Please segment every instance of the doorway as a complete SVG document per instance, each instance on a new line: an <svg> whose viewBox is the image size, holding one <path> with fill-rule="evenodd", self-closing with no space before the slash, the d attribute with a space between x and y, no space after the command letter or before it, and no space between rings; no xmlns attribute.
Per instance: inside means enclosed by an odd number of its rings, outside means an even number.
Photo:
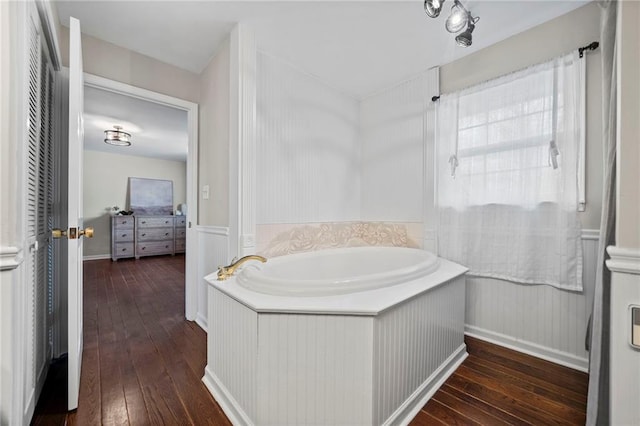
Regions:
<svg viewBox="0 0 640 426"><path fill-rule="evenodd" d="M198 105L194 103L155 92L85 73L85 88L88 96L104 96L122 100L123 97L129 100L129 104L135 106L146 102L149 106L150 115L167 114L163 120L178 120L181 115L186 119L186 153L184 157L186 161L186 170L184 195L174 199L175 203L186 204L186 208L174 204L174 210L178 210L183 213L186 220L185 281L185 316L187 320L194 321L197 315L197 282L195 278L195 272L197 268L197 260L196 253L197 245L195 229L198 199L197 195L198 121ZM170 150L171 141L162 139L171 139L171 132L166 134L147 132L149 137L159 141L158 145L166 145L164 149L167 164L171 164L172 159L179 160L181 153L177 150ZM136 131L139 126L132 118L129 123L125 123L123 131L127 131L126 125L130 125L133 146ZM109 111L102 117L90 116L86 117L85 127L87 133L91 130L90 120L99 120L109 116ZM107 130L113 126L123 124L104 120L102 131ZM126 209L125 205L110 205L103 201L103 209L118 207L120 211ZM99 135L94 137L95 143L100 144L104 138ZM101 221L109 221L108 212L104 211ZM85 134L85 151L90 139ZM135 148L129 155L141 155ZM182 192L174 190L174 195ZM145 177L132 175L132 177ZM116 167L113 172L118 172ZM146 132L142 131L140 135Z"/></svg>

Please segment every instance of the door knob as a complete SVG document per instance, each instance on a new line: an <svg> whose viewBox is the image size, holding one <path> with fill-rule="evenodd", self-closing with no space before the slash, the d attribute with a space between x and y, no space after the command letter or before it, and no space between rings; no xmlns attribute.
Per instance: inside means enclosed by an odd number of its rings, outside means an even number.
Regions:
<svg viewBox="0 0 640 426"><path fill-rule="evenodd" d="M60 238L68 236L67 235L67 231L56 228L55 228L51 230L52 234L52 237L56 239Z"/></svg>
<svg viewBox="0 0 640 426"><path fill-rule="evenodd" d="M87 238L92 238L94 235L94 231L93 227L88 227L83 230L82 229L78 231L79 236L83 236L83 235Z"/></svg>

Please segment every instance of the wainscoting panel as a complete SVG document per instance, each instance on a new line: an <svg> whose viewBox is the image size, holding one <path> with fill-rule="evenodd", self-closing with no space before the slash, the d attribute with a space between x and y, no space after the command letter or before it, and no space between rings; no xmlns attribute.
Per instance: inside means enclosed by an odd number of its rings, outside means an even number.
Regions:
<svg viewBox="0 0 640 426"><path fill-rule="evenodd" d="M357 425L372 424L371 414L372 370L371 347L374 317L279 314L260 314L259 319L259 365L258 388L261 396L258 409L260 424L270 425L275 424L283 425L283 418L287 418L286 425L318 424L327 425Z"/></svg>
<svg viewBox="0 0 640 426"><path fill-rule="evenodd" d="M590 232L583 236L583 292L564 291L545 285L533 286L486 278L467 277L466 308L466 332L473 336L509 347L570 367L583 371L588 370L588 353L585 349L585 339L588 320L592 307L597 261L597 253L598 239Z"/></svg>
<svg viewBox="0 0 640 426"><path fill-rule="evenodd" d="M223 407L227 415L233 415L236 407L242 407L243 412L238 414L243 423L255 423L257 411L255 378L256 368L258 325L257 314L253 311L212 287L208 287L208 301L211 312L210 331L207 336L208 341L207 366L205 376L205 383L210 387L216 387L224 389L224 393L214 396ZM211 375L215 371L215 380Z"/></svg>
<svg viewBox="0 0 640 426"><path fill-rule="evenodd" d="M258 52L257 62L256 113L256 223L295 223L360 220L360 146L358 137L359 127L359 105L358 101L328 86L317 78L296 69L280 59Z"/></svg>
<svg viewBox="0 0 640 426"><path fill-rule="evenodd" d="M196 278L198 283L197 294L197 309L196 322L205 330L207 330L208 320L208 309L207 305L208 285L204 279L205 276L217 270L219 266L228 264L228 258L229 230L225 227L203 226L196 226L198 249L197 255L198 269Z"/></svg>
<svg viewBox="0 0 640 426"><path fill-rule="evenodd" d="M464 300L465 285L464 278L458 278L456 281L442 285L378 316L375 323L373 360L374 384L373 404L374 410L373 424L381 424L389 419L399 405L405 401L433 375L437 374L442 365L464 344L464 304L459 302Z"/></svg>

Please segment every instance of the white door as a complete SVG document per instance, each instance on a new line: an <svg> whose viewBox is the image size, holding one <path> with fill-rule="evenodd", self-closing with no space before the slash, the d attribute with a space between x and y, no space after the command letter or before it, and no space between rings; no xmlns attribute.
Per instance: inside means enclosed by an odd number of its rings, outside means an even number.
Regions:
<svg viewBox="0 0 640 426"><path fill-rule="evenodd" d="M84 127L83 122L83 112L84 86L81 41L80 21L72 17L70 21L69 64L69 124L68 169L68 224L69 228L67 232L68 242L68 410L77 409L79 393L83 343L83 271L82 267L83 253L83 235L92 236L92 229L83 230L83 193L82 176Z"/></svg>

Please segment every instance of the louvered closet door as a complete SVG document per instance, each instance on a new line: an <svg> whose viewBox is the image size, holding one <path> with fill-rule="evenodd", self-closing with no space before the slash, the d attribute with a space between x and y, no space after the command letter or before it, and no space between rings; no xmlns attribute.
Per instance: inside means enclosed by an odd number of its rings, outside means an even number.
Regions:
<svg viewBox="0 0 640 426"><path fill-rule="evenodd" d="M34 7L30 14L29 25L29 75L27 165L26 187L27 199L27 239L28 249L26 255L27 270L29 287L27 293L29 304L28 328L30 336L27 342L26 389L28 399L30 392L39 390L44 380L51 355L53 264L53 250L51 238L51 231L53 196L53 87L54 77L52 67L42 39L38 15Z"/></svg>

